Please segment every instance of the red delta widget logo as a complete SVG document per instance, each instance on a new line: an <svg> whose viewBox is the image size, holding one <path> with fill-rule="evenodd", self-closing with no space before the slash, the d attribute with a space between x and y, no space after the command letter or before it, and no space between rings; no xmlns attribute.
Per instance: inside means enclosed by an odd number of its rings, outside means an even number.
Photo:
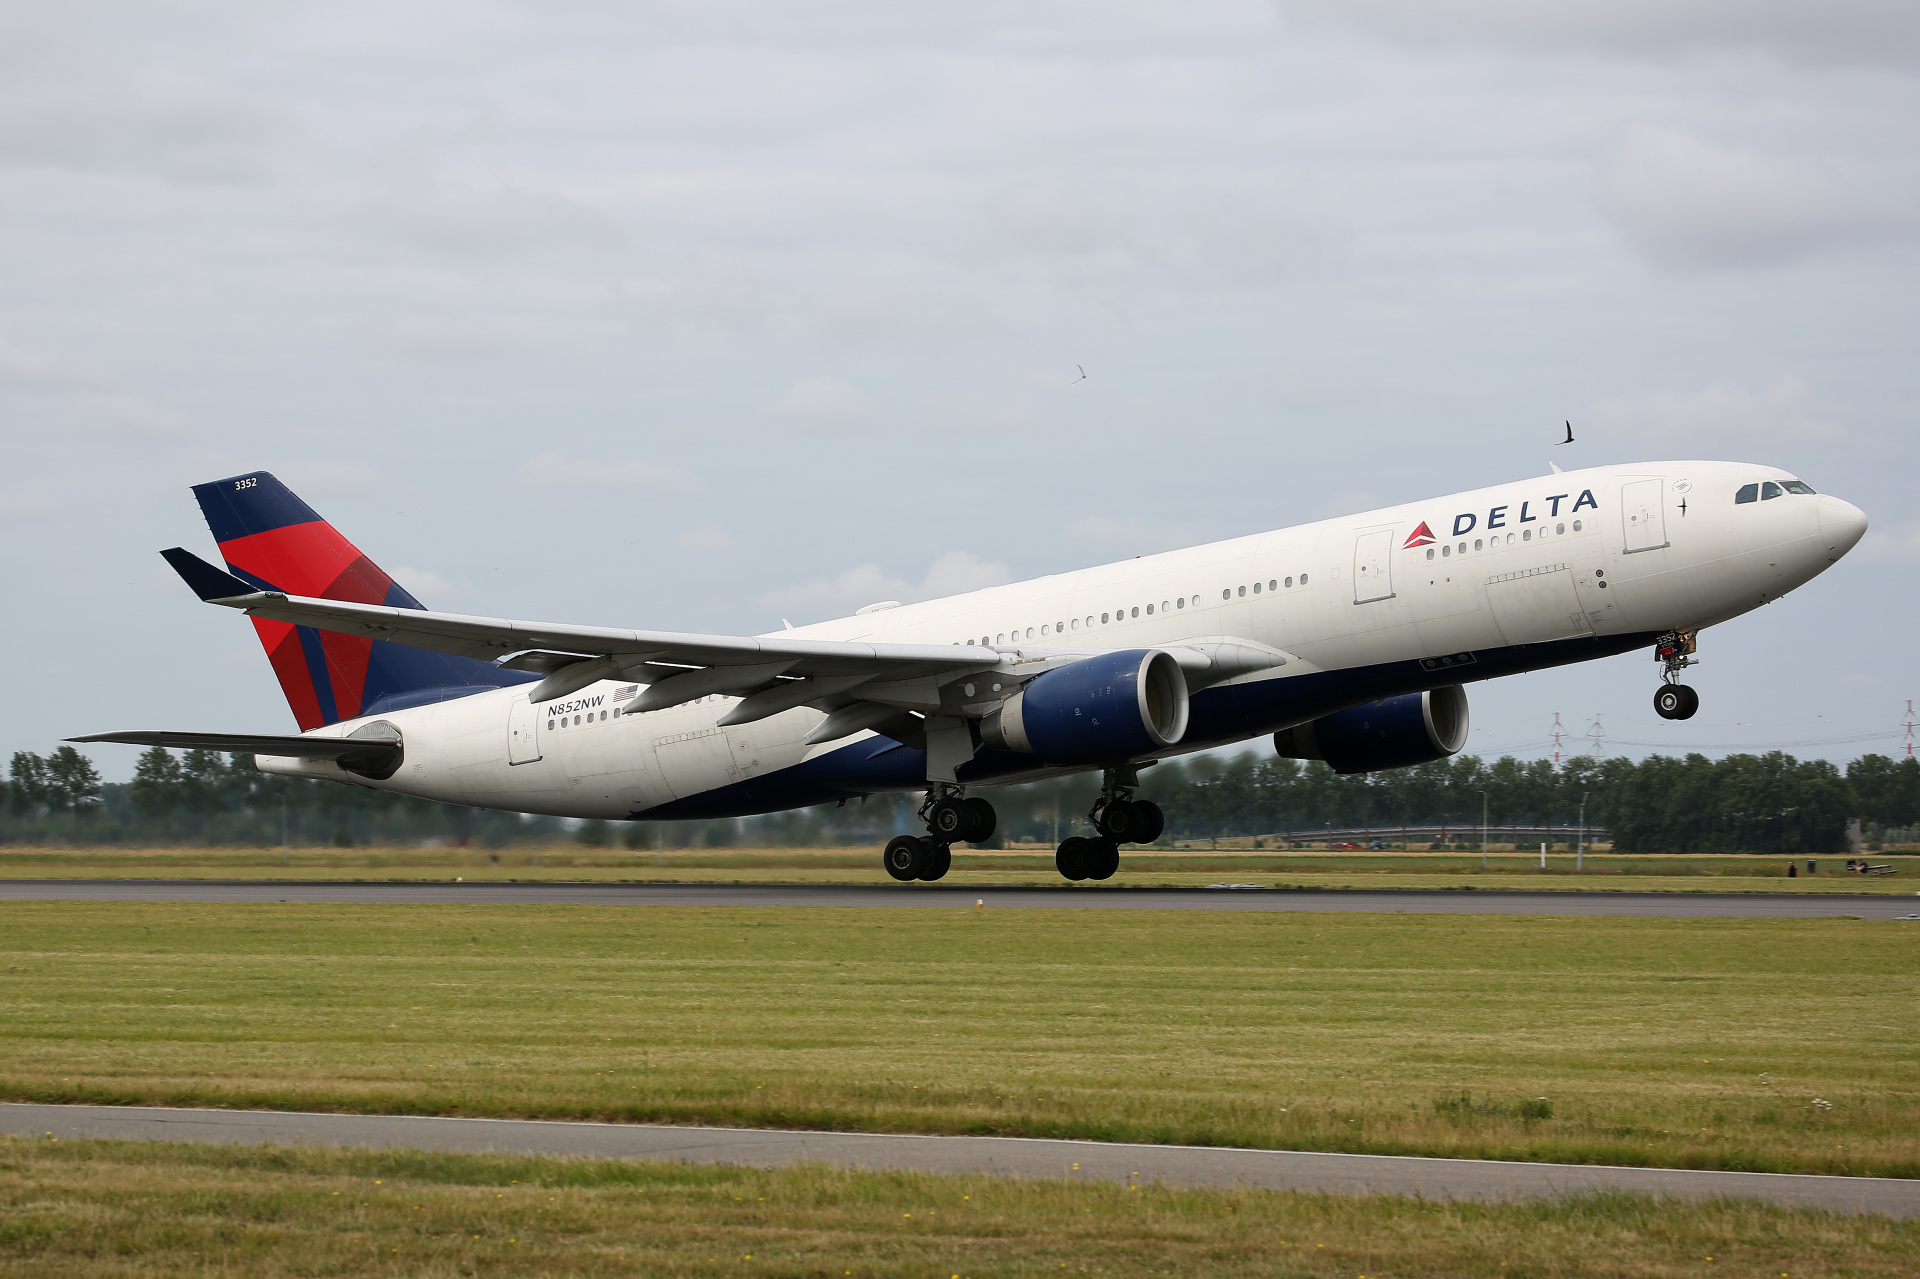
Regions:
<svg viewBox="0 0 1920 1279"><path fill-rule="evenodd" d="M1487 514L1483 524L1477 511L1455 515L1452 527L1452 536L1461 537L1479 528L1489 531L1562 517L1562 504L1573 496L1573 503L1566 513L1574 515L1584 509L1598 510L1598 504L1591 490L1583 490L1576 496L1566 493L1525 500L1519 503L1517 512L1512 504L1493 507ZM1426 522L1422 521L1403 542L1402 549L1412 549L1433 544L1437 539ZM1544 513L1534 510L1536 502L1548 508Z"/></svg>

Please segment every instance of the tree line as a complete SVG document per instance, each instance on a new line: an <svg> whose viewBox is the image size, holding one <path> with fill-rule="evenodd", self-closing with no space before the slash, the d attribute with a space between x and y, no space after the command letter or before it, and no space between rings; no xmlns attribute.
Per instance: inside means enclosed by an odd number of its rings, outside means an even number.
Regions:
<svg viewBox="0 0 1920 1279"><path fill-rule="evenodd" d="M1799 760L1784 754L1593 759L1581 756L1562 763L1467 756L1381 773L1341 777L1322 765L1249 752L1165 761L1141 772L1140 794L1163 806L1170 840L1264 836L1305 840L1330 829L1372 828L1389 838L1398 827L1440 826L1472 841L1483 817L1494 826L1576 827L1582 816L1621 852L1823 854L1845 851L1849 820L1861 820L1867 839L1911 840L1920 826L1920 760L1868 754L1841 768L1825 760ZM914 829L915 796L888 795L755 818L679 823L578 823L436 803L353 785L280 777L257 772L250 757L152 748L141 756L129 783L103 783L91 760L65 744L45 757L26 751L13 755L0 800L0 843L350 846L443 842L491 847L566 839L635 848L782 844L794 846L871 843ZM986 790L1000 814L999 841L1054 842L1080 830L1099 786L1096 775Z"/></svg>

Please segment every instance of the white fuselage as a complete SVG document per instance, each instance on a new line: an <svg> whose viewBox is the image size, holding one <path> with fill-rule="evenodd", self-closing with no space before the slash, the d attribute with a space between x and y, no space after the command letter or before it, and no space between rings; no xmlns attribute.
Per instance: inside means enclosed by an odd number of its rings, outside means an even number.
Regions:
<svg viewBox="0 0 1920 1279"><path fill-rule="evenodd" d="M1160 753L1197 751L1268 732L1374 697L1608 655L1669 630L1704 628L1758 607L1816 576L1860 539L1866 519L1854 506L1825 495L1786 493L1770 500L1735 503L1741 486L1793 478L1776 468L1723 462L1665 462L1567 472L828 621L780 634L840 640L985 645L1002 651L1005 670L1034 656L1242 640L1284 655L1285 663L1241 678L1201 696L1240 695L1233 715L1195 715L1195 726L1232 725ZM578 818L713 815L821 801L780 781L864 741L871 757L871 734L809 746L802 741L824 713L805 707L732 728L715 723L738 699L719 695L649 713L618 714L633 686L605 681L553 702L530 704L523 685L330 726L319 735L346 735L376 717L401 729L405 761L389 780L364 781L318 760L260 758L264 770L342 780L452 803ZM891 773L844 789L919 789L920 781ZM696 814L673 809L713 793L748 796ZM1314 696L1289 700L1287 682L1305 679ZM1047 771L1036 767L991 779L1014 783ZM528 736L509 752L510 722Z"/></svg>

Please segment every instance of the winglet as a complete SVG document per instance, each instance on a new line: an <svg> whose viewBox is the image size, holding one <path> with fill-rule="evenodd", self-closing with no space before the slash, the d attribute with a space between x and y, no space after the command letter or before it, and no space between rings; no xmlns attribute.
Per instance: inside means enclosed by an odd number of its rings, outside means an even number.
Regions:
<svg viewBox="0 0 1920 1279"><path fill-rule="evenodd" d="M212 566L186 550L177 547L163 550L161 554L202 601L210 602L260 593L253 586Z"/></svg>

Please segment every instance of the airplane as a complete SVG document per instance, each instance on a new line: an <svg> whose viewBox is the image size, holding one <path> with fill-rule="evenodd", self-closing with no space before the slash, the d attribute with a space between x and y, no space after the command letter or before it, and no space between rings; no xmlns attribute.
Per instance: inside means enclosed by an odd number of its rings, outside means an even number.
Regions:
<svg viewBox="0 0 1920 1279"><path fill-rule="evenodd" d="M920 794L925 834L892 838L881 859L895 880L938 880L950 870L952 844L988 841L998 820L982 789L1098 769L1102 788L1087 817L1094 834L1063 839L1054 861L1066 880L1106 880L1118 871L1121 846L1157 840L1165 822L1157 806L1136 796L1140 771L1164 759L1270 735L1277 753L1355 774L1445 759L1467 742L1467 683L1651 648L1659 667L1654 710L1669 721L1690 718L1700 699L1680 676L1697 661L1698 633L1771 602L1824 571L1860 541L1869 523L1863 511L1776 468L1735 462L1669 461L1573 470L917 603L878 602L835 620L753 636L709 635L525 621L431 612L265 470L193 487L226 568L177 547L161 553L200 599L250 616L301 732L286 735L134 730L69 739L250 753L262 772L354 784L456 804L572 818L657 821L745 816L891 793Z"/></svg>

